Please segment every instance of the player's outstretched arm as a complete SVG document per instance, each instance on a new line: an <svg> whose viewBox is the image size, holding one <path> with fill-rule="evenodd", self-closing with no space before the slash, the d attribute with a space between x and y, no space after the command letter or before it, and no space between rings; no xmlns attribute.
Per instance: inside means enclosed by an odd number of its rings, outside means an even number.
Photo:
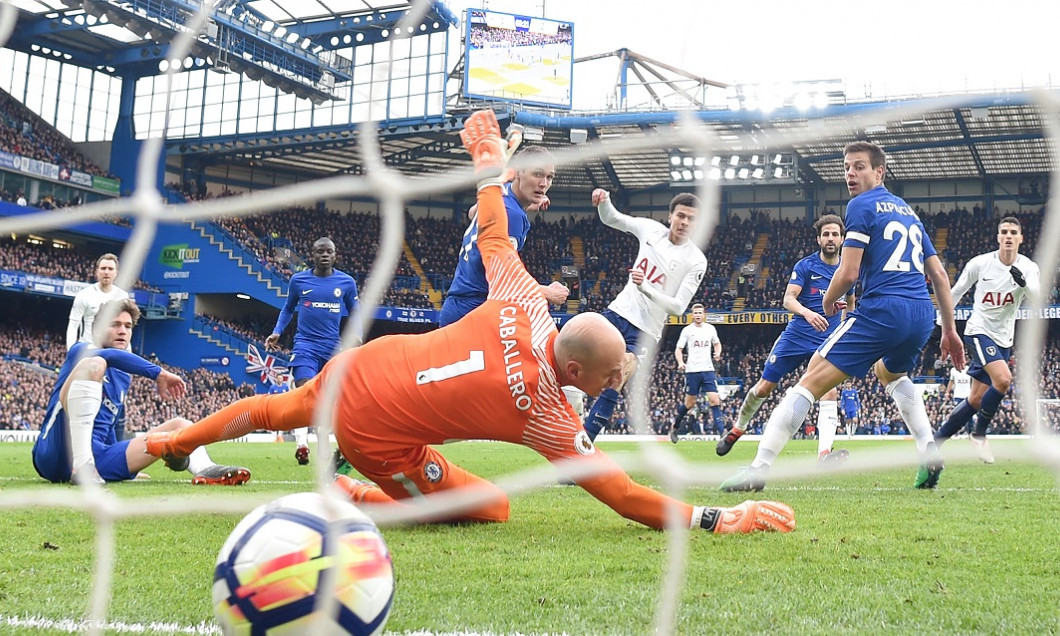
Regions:
<svg viewBox="0 0 1060 636"><path fill-rule="evenodd" d="M592 203L597 207L599 217L604 224L616 229L639 236L639 221L646 221L650 227L654 222L648 219L638 219L618 211L610 199L610 193L603 189L598 188L592 192Z"/></svg>
<svg viewBox="0 0 1060 636"><path fill-rule="evenodd" d="M698 528L718 533L746 533L762 530L787 532L795 528L795 518L793 510L783 503L763 501L754 502L749 501L732 508L718 508L688 505L635 482L607 456L597 450L594 457L586 461L595 461L606 467L605 474L578 480L579 484L595 497L626 518L657 529L666 528L669 510L675 505L679 510L681 521L693 529Z"/></svg>

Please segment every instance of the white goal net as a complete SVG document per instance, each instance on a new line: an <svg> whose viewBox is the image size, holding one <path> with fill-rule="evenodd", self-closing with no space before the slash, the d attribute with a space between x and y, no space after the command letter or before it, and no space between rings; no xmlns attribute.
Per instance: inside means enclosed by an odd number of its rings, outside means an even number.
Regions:
<svg viewBox="0 0 1060 636"><path fill-rule="evenodd" d="M402 251L405 205L410 200L475 189L470 160L465 170L422 178L407 178L386 164L379 149L376 125L363 125L358 133L365 175L331 177L228 198L176 206L166 205L154 185L162 141L154 138L143 145L137 189L132 197L0 220L0 233L53 229L116 215L132 215L135 230L121 255L120 287L129 288L145 259L161 220L206 220L224 216L248 216L336 197L370 197L379 202L381 225L378 254L361 295L357 321L365 334L388 287ZM104 489L55 488L51 490L7 488L0 492L0 508L59 507L80 510L92 516L96 525L96 549L89 619L84 625L90 633L104 633L116 551L131 548L116 545L115 523L126 518L182 514L190 511L223 513L248 512L263 502L260 496L232 494L222 498L200 498L179 501L122 499ZM630 134L555 151L558 166L578 166L591 159L678 147L689 148L705 156L724 151L728 144L690 114L673 126L649 135ZM759 130L753 142L764 150L827 139L852 140L860 131L889 122L912 120L929 108L961 105L962 97L942 98L932 105L893 103L884 111L865 110L841 121L823 120L781 133L776 130ZM615 458L627 469L650 475L668 494L682 500L689 485L716 485L732 473L731 466L688 463L669 446L645 442L637 452ZM1035 365L1021 365L1019 380L1026 404L1037 405L1023 416L1036 439L1027 445L1028 453L1060 474L1060 449L1055 434L1060 423L1060 400L1039 399L1039 378L1034 377ZM666 571L654 617L658 634L674 634L686 567L689 531L674 518L664 559ZM419 500L402 510L368 510L380 527L404 523L461 503L461 492ZM694 241L705 247L718 220L720 181L704 180L698 191L703 207ZM650 373L638 373L631 382L629 416L635 433L651 434L648 411ZM1059 166L1060 102L1055 94L1041 92L1027 95L1040 107L1055 166ZM553 485L557 474L551 465L498 479L501 488L512 494ZM900 452L884 449L859 456L856 470L877 470L901 465L916 466L916 455L907 447ZM1016 350L1040 351L1047 328L1042 320L1027 320L1020 331ZM1043 272L1057 272L1060 240L1042 240L1034 257ZM317 419L318 431L329 432L339 384L331 381L326 388ZM183 59L207 16L202 12L190 21L188 31L174 42L172 59ZM779 481L821 474L815 465L779 466L770 478ZM1040 236L1060 237L1060 215L1055 204L1047 209ZM7 39L18 13L12 5L4 4L0 10L0 38ZM319 489L331 497L329 466L325 460L316 462ZM417 2L406 20L412 26L429 3ZM642 368L651 368L659 352L651 341ZM357 325L351 323L343 335L343 347L354 344ZM328 457L328 434L321 434L316 457ZM1053 172L1050 191L1060 195L1060 172Z"/></svg>

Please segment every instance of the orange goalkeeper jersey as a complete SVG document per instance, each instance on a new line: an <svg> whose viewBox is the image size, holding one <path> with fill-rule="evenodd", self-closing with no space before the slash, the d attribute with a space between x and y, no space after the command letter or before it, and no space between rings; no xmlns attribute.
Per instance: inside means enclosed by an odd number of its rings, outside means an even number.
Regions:
<svg viewBox="0 0 1060 636"><path fill-rule="evenodd" d="M387 336L344 352L327 364L317 380L320 388L330 373L345 365L335 427L340 448L347 458L359 453L382 460L400 454L407 447L472 439L498 440L528 446L552 462L567 459L591 459L606 466L606 474L578 481L582 487L625 517L659 529L665 525L666 505L678 505L686 523L691 519L692 508L632 482L625 472L595 448L558 385L552 346L558 332L536 280L531 277L509 243L500 187L487 187L479 195L479 241L490 289L487 301L457 322L428 334Z"/></svg>

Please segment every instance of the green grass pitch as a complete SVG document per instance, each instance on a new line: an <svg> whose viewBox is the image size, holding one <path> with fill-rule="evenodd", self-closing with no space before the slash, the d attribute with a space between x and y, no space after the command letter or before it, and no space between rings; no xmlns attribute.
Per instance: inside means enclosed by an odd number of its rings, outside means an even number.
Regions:
<svg viewBox="0 0 1060 636"><path fill-rule="evenodd" d="M912 469L819 477L801 481L772 483L756 497L783 500L796 509L799 529L788 535L717 536L692 532L676 631L681 634L742 633L1046 634L1060 632L1060 502L1055 474L1035 464L1002 459L996 464L950 463L937 491L914 491ZM666 556L666 535L626 521L577 488L556 486L513 498L511 521L496 525L390 528L383 530L395 563L397 590L387 632L530 634L650 634ZM210 587L215 554L242 513L125 520L117 523L117 558L109 619L114 625L165 622L185 628L211 622ZM88 612L95 530L87 514L50 509L6 509L0 515L0 633L67 633L3 622L11 617L80 620ZM237 492L269 496L312 489L312 469L295 465L291 444L221 444L210 449L216 461L248 465L255 478ZM499 444L457 444L441 448L448 458L486 477L500 477L544 462L525 448ZM176 505L232 494L232 489L190 486L185 476L156 465L149 480L108 486L122 498L166 498ZM43 484L32 471L28 444L1 444L0 490L70 488ZM724 459L715 457L712 443L683 443L676 448L690 460L735 468L751 459L756 444L745 441ZM748 497L700 486L685 497L693 503L730 506ZM816 442L792 442L781 458L813 454ZM873 442L843 442L854 462ZM608 451L629 450L630 444L603 444Z"/></svg>

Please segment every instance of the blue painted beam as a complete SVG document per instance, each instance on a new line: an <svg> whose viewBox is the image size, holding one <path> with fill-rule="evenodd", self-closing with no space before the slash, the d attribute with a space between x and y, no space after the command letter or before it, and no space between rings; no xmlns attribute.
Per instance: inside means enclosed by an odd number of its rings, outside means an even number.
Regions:
<svg viewBox="0 0 1060 636"><path fill-rule="evenodd" d="M884 115L890 110L905 109L914 106L926 110L955 107L954 98L909 100L900 102L868 102L829 106L825 108L803 111L793 108L785 108L769 112L721 109L696 111L692 114L701 121L737 124L767 123L781 120L799 120L858 115L873 113ZM535 112L521 111L516 114L515 122L520 124L555 129L598 127L626 125L667 125L676 123L684 112L671 111L607 114L583 116L553 116ZM960 101L960 107L968 108L1025 105L1033 102L1028 95L1020 93L1008 95L971 95Z"/></svg>

